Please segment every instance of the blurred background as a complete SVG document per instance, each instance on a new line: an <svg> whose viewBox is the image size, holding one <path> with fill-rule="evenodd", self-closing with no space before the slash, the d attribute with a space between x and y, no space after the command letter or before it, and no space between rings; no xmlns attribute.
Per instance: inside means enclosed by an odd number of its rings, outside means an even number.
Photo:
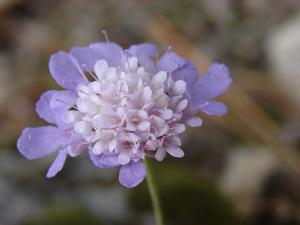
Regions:
<svg viewBox="0 0 300 225"><path fill-rule="evenodd" d="M48 73L48 60L50 55L59 50L67 51L74 46L84 46L91 42L105 40L100 30L105 29L108 33L110 40L117 42L126 48L132 44L143 42L155 43L163 54L170 45L176 52L193 61L200 71L204 72L210 63L215 61L227 64L231 70L234 82L229 91L219 99L227 104L229 112L222 118L201 116L206 120L201 128L188 130L183 137L186 154L184 159L168 159L161 163L155 163L155 169L166 219L169 225L289 225L300 224L300 12L300 0L153 0L149 1L127 0L0 0L0 225L143 225L154 225L151 205L145 183L133 189L126 189L117 184L117 170L96 169L89 161L87 155L68 160L63 171L53 179L46 179L45 174L54 156L29 162L16 151L15 143L23 128L29 126L37 126L45 124L34 112L35 104L41 93L49 89L60 89Z"/></svg>

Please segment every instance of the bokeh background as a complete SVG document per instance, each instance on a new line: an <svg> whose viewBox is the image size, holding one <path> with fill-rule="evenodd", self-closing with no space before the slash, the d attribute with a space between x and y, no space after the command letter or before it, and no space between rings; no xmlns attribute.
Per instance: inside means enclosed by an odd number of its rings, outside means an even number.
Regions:
<svg viewBox="0 0 300 225"><path fill-rule="evenodd" d="M84 46L90 42L105 40L100 30L105 29L108 33L110 40L118 42L125 48L132 44L143 42L153 42L164 53L169 47L193 61L200 71L204 72L209 64L214 61L225 63L231 68L234 83L226 94L220 98L229 107L229 112L222 118L202 116L205 120L203 127L188 130L183 137L186 155L184 159L168 159L161 163L155 163L155 172L168 225L292 225L300 224L300 34L300 0L153 0L149 1L125 0L0 0L0 225L154 225L151 206L145 182L136 188L127 190L117 183L117 170L98 169L91 165L87 156L68 160L63 171L53 179L45 179L45 173L54 156L34 161L27 161L16 151L15 142L25 126L37 126L45 124L34 112L34 106L40 94L49 89L60 89L48 73L48 59L51 54L61 49L67 51L74 46Z"/></svg>

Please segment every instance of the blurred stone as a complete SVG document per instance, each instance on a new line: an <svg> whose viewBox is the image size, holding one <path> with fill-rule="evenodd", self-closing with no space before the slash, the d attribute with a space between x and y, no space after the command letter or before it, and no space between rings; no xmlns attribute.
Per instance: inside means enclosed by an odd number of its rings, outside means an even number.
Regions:
<svg viewBox="0 0 300 225"><path fill-rule="evenodd" d="M225 194L227 194L235 203L238 209L244 214L249 215L254 208L255 204L259 197L259 194L265 181L274 169L278 168L279 164L275 157L267 151L262 147L243 147L232 152L228 157L227 165L224 169L223 177L221 177L220 184Z"/></svg>
<svg viewBox="0 0 300 225"><path fill-rule="evenodd" d="M95 215L102 218L107 221L121 222L126 220L130 211L126 201L126 189L123 190L119 187L97 187L92 187L82 188L77 191L77 200L81 201L84 206L91 212Z"/></svg>
<svg viewBox="0 0 300 225"><path fill-rule="evenodd" d="M300 14L290 19L284 23L274 28L273 32L270 33L266 41L266 47L267 59L268 59L270 68L273 72L277 81L281 84L285 91L290 97L294 99L296 103L300 104L300 78L300 37Z"/></svg>

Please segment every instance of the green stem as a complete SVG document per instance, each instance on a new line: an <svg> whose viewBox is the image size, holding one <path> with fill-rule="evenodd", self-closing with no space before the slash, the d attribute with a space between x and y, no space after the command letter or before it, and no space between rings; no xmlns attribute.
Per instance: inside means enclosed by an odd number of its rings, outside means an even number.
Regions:
<svg viewBox="0 0 300 225"><path fill-rule="evenodd" d="M146 168L147 174L147 183L153 207L155 218L156 225L164 225L162 212L158 194L157 190L157 186L154 179L153 172L149 158L145 158L144 160Z"/></svg>

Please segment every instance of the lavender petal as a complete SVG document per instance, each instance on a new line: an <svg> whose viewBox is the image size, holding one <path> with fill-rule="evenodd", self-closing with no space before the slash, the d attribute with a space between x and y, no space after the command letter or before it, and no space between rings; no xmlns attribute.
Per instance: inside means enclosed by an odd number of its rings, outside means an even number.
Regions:
<svg viewBox="0 0 300 225"><path fill-rule="evenodd" d="M193 97L196 99L200 98L203 99L209 99L214 98L222 94L227 90L230 85L232 81L228 68L225 65L221 64L217 64L215 63L210 66L207 71L199 80L196 84L193 91Z"/></svg>
<svg viewBox="0 0 300 225"><path fill-rule="evenodd" d="M66 160L68 154L66 149L60 151L59 152L56 158L53 162L49 169L48 170L47 174L47 178L51 178L55 176L58 172L62 170L63 167Z"/></svg>
<svg viewBox="0 0 300 225"><path fill-rule="evenodd" d="M61 147L65 143L67 138L61 130L56 127L50 126L45 126L47 127L29 128L24 129L17 143L17 147L19 151L22 155L28 159L35 159L46 156L50 154Z"/></svg>
<svg viewBox="0 0 300 225"><path fill-rule="evenodd" d="M54 95L55 95L56 91L52 90L51 90L43 93L36 104L36 111L40 118L41 118L52 124L56 124L54 115L51 108L50 107L50 102Z"/></svg>
<svg viewBox="0 0 300 225"><path fill-rule="evenodd" d="M153 58L157 57L159 53L155 45L147 43L142 43L144 44L134 45L130 46L130 47L128 50L128 51L132 56L136 56L138 59L139 64L144 67L146 71L150 72L154 72L155 68L154 65Z"/></svg>
<svg viewBox="0 0 300 225"><path fill-rule="evenodd" d="M44 93L40 96L40 98L36 104L36 111L40 117L50 123L58 125L60 127L64 127L67 125L62 122L63 113L65 112L75 104L77 97L77 96L76 92L70 90L66 90L60 91L51 90Z"/></svg>
<svg viewBox="0 0 300 225"><path fill-rule="evenodd" d="M189 92L191 92L194 85L198 76L198 71L190 62L188 63L187 63L182 67L172 72L172 76L174 79L175 80L182 80L186 82L187 86L188 93Z"/></svg>
<svg viewBox="0 0 300 225"><path fill-rule="evenodd" d="M208 101L203 104L203 105L199 107L200 110L209 115L221 116L225 114L227 111L227 107L223 103L214 101Z"/></svg>
<svg viewBox="0 0 300 225"><path fill-rule="evenodd" d="M172 51L170 51L166 53L158 60L156 67L157 67L157 72L161 71L172 72L183 67L188 61L185 59L179 56L174 52Z"/></svg>
<svg viewBox="0 0 300 225"><path fill-rule="evenodd" d="M121 67L123 67L125 64L126 60L126 56L123 49L117 44L112 42L97 42L99 43L94 43L89 46L91 48L100 53L100 59L103 59L107 61L110 66Z"/></svg>
<svg viewBox="0 0 300 225"><path fill-rule="evenodd" d="M118 155L107 155L103 154L99 155L95 155L91 150L89 152L90 158L95 166L101 168L112 168L116 167L120 165L118 161Z"/></svg>
<svg viewBox="0 0 300 225"><path fill-rule="evenodd" d="M119 182L124 186L128 188L132 188L135 187L143 181L146 175L146 170L143 162L141 161L137 162L132 162L124 166L120 169L119 178Z"/></svg>
<svg viewBox="0 0 300 225"><path fill-rule="evenodd" d="M79 65L76 59L71 55L62 51L59 51L51 56L50 58L49 65L49 69L51 74L58 84L67 89L74 90L75 90L78 84L87 82L84 78L83 71L81 70Z"/></svg>

